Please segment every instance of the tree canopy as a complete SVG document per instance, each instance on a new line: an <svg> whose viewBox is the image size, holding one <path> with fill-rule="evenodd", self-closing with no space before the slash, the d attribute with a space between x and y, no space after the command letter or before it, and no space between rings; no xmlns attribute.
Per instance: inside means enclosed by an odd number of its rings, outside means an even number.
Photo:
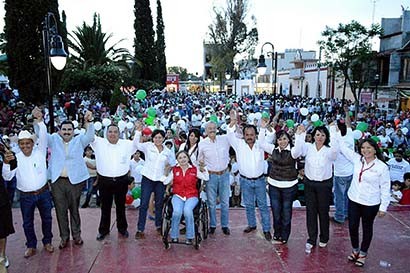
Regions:
<svg viewBox="0 0 410 273"><path fill-rule="evenodd" d="M352 21L347 24L341 24L336 28L327 27L322 33L323 39L317 42L324 51L325 60L326 64L332 67L336 72L343 76L351 88L354 97L357 103L361 93L363 88L373 82L375 72L377 69L377 65L375 65L375 52L372 51L372 38L382 34L382 28L378 25L373 25L369 28L367 28L356 21Z"/></svg>

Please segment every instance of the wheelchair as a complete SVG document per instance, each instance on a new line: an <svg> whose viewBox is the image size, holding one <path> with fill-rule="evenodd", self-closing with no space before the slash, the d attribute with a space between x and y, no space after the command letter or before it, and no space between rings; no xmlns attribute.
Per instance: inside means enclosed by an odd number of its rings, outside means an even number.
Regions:
<svg viewBox="0 0 410 273"><path fill-rule="evenodd" d="M198 250L200 246L202 240L207 239L208 235L208 225L209 221L208 214L208 207L205 201L200 198L199 197L199 201L193 211L194 217L194 224L195 234L194 238L193 243L194 248ZM162 238L165 249L169 249L171 245L169 235L171 228L171 224L173 211L172 204L172 194L167 194L164 199L162 214L162 226L161 228ZM184 217L182 214L181 224L185 226Z"/></svg>

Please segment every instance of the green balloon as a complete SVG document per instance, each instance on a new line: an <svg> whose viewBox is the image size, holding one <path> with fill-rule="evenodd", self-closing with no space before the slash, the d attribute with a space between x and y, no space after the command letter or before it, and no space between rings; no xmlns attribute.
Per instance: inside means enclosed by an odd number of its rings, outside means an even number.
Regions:
<svg viewBox="0 0 410 273"><path fill-rule="evenodd" d="M322 126L323 124L324 123L320 120L316 120L318 121L313 122L313 125L316 127Z"/></svg>
<svg viewBox="0 0 410 273"><path fill-rule="evenodd" d="M381 142L380 141L380 138L376 136L371 136L371 140L372 139L377 143Z"/></svg>
<svg viewBox="0 0 410 273"><path fill-rule="evenodd" d="M131 192L132 193L132 197L135 199L140 198L141 194L141 188L139 187L134 187Z"/></svg>
<svg viewBox="0 0 410 273"><path fill-rule="evenodd" d="M262 114L262 118L265 119L269 119L270 117L269 113L267 112L263 112Z"/></svg>
<svg viewBox="0 0 410 273"><path fill-rule="evenodd" d="M362 132L365 132L367 130L368 126L368 124L364 122L359 122L357 126L356 125L356 129Z"/></svg>
<svg viewBox="0 0 410 273"><path fill-rule="evenodd" d="M148 125L154 125L154 120L155 118L151 116L150 116L145 119L145 123Z"/></svg>
<svg viewBox="0 0 410 273"><path fill-rule="evenodd" d="M349 116L352 117L353 116L353 112L351 111L349 111Z"/></svg>
<svg viewBox="0 0 410 273"><path fill-rule="evenodd" d="M212 121L216 123L218 122L217 116L215 115L211 115L210 117L210 121Z"/></svg>
<svg viewBox="0 0 410 273"><path fill-rule="evenodd" d="M151 117L155 117L156 115L156 109L152 107L149 107L147 111L148 116Z"/></svg>
<svg viewBox="0 0 410 273"><path fill-rule="evenodd" d="M295 124L293 120L289 119L286 121L286 126L289 128L294 128L294 124Z"/></svg>
<svg viewBox="0 0 410 273"><path fill-rule="evenodd" d="M141 89L139 89L136 93L135 97L140 100L141 100L145 99L146 95L147 95L145 90Z"/></svg>

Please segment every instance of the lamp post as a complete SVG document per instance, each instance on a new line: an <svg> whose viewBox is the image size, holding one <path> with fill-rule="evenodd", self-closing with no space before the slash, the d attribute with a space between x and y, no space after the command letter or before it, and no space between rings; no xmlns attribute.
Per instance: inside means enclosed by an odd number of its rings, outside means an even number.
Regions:
<svg viewBox="0 0 410 273"><path fill-rule="evenodd" d="M378 87L380 76L379 74L376 74L374 78L375 80L375 95L374 99L377 100L378 98ZM376 104L377 106L377 102L376 100Z"/></svg>
<svg viewBox="0 0 410 273"><path fill-rule="evenodd" d="M225 78L226 80L230 80L232 76L230 71L227 69L225 73ZM226 95L228 95L228 88L226 83L225 81L226 89Z"/></svg>
<svg viewBox="0 0 410 273"><path fill-rule="evenodd" d="M50 118L49 123L50 129L50 133L54 133L54 122L53 99L52 87L51 72L51 64L58 70L62 70L65 66L66 62L67 54L64 49L64 45L61 37L58 33L57 25L57 21L54 14L50 12L48 12L45 17L43 24L43 28L42 33L44 54L46 69L48 94L49 112L49 116Z"/></svg>
<svg viewBox="0 0 410 273"><path fill-rule="evenodd" d="M263 49L265 45L270 45L272 49L272 50L266 53L269 58L270 56L272 60L271 65L271 72L273 73L271 83L272 83L273 99L273 104L274 102L273 109L273 113L275 116L276 112L276 91L277 71L277 54L274 50L274 46L273 44L269 42L265 42L262 46L261 48L261 52L260 56L258 60L257 71L258 69L258 74L262 75L266 74L267 66L265 62L265 58Z"/></svg>

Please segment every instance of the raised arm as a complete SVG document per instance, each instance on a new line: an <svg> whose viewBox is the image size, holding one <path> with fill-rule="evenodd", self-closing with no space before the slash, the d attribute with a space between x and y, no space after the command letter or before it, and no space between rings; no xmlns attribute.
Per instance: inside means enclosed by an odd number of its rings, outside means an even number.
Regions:
<svg viewBox="0 0 410 273"><path fill-rule="evenodd" d="M260 130L258 136L258 143L261 148L266 152L270 154L272 154L273 149L274 151L275 146L267 141L266 137L265 137L267 133L268 132L266 128L268 124L269 121L266 119L262 119L261 122ZM273 129L273 134L275 134L274 131Z"/></svg>
<svg viewBox="0 0 410 273"><path fill-rule="evenodd" d="M38 107L36 107L32 110L32 114L34 118L34 130L36 134L38 137L38 148L45 156L47 152L48 139L47 138L47 129L45 123L44 125L43 115L41 111Z"/></svg>
<svg viewBox="0 0 410 273"><path fill-rule="evenodd" d="M297 158L301 156L306 156L307 151L308 147L306 143L305 144L305 139L306 133L305 128L303 125L299 125L297 128L295 135L295 146L292 148L291 153L293 158Z"/></svg>
<svg viewBox="0 0 410 273"><path fill-rule="evenodd" d="M83 146L83 148L84 148L92 142L94 141L95 135L95 130L94 128L92 112L88 110L84 116L84 123L86 128L86 132L85 134L80 136L81 139L80 139Z"/></svg>

